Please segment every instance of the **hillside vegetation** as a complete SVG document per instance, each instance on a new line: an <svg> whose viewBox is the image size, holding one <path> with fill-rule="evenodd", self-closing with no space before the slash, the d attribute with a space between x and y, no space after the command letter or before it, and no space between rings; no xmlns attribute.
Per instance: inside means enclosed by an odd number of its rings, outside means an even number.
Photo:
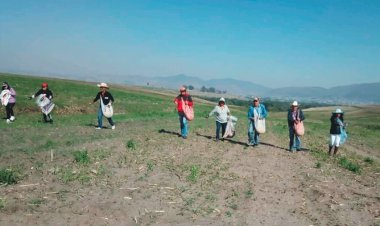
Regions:
<svg viewBox="0 0 380 226"><path fill-rule="evenodd" d="M115 98L115 115L116 129L95 130L98 103L90 105L98 90L95 83L4 74L0 74L1 80L9 82L17 91L16 122L8 124L1 120L0 127L0 225L379 225L380 211L379 167L380 153L380 106L341 106L346 112L345 118L348 123L349 139L336 157L330 159L326 153L329 133L329 118L334 107L313 108L305 109L306 121L306 135L302 138L304 150L297 153L290 153L286 150L288 143L288 130L284 111L271 111L267 120L267 133L261 135L262 144L257 147L247 147L247 126L246 113L248 106L230 106L232 113L239 118L236 137L220 142L215 142L215 120L204 118L216 104L199 98L195 99L195 120L191 122L189 138L185 140L178 137L179 123L173 100L176 94L153 89L114 85L109 90ZM43 124L41 113L33 101L26 98L36 92L42 81L47 81L55 96L54 101L57 105L53 112L54 124ZM0 113L5 115L4 106Z"/></svg>

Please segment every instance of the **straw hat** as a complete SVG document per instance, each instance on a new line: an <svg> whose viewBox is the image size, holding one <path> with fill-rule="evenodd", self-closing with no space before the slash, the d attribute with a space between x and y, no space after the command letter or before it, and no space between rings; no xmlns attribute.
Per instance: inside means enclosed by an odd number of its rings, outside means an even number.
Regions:
<svg viewBox="0 0 380 226"><path fill-rule="evenodd" d="M107 84L103 82L99 84L97 84L98 87L103 88L109 88Z"/></svg>
<svg viewBox="0 0 380 226"><path fill-rule="evenodd" d="M293 101L292 105L290 106L298 106L298 102L297 101Z"/></svg>
<svg viewBox="0 0 380 226"><path fill-rule="evenodd" d="M333 112L331 113L338 114L343 114L344 112L339 108L338 108Z"/></svg>

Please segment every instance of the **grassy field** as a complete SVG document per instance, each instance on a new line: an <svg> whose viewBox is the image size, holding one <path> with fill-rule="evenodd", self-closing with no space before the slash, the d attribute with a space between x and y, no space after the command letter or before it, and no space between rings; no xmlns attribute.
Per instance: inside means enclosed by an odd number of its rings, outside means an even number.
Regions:
<svg viewBox="0 0 380 226"><path fill-rule="evenodd" d="M341 106L346 112L345 119L348 123L349 139L336 158L328 158L327 147L329 136L329 118L334 107L306 109L306 133L302 140L305 151L293 154L286 151L288 144L288 131L285 112L270 112L267 121L267 133L262 135L262 145L254 148L247 146L247 126L246 113L248 106L229 106L233 114L239 118L236 136L232 139L217 143L213 141L215 126L215 120L204 118L216 104L197 98L195 102L195 120L190 123L189 139L185 140L178 137L179 123L173 100L176 94L155 89L139 88L112 84L110 90L115 98L115 114L116 130L107 129L95 131L97 104L89 105L99 90L95 83L0 74L1 80L9 82L17 91L16 120L13 124L0 123L1 138L0 161L0 225L23 225L27 224L46 225L256 225L356 225L379 225L380 209L379 179L380 139L380 106ZM26 98L37 91L42 81L47 81L55 97L54 124L42 123L42 116L34 102ZM4 107L0 113L5 115Z"/></svg>

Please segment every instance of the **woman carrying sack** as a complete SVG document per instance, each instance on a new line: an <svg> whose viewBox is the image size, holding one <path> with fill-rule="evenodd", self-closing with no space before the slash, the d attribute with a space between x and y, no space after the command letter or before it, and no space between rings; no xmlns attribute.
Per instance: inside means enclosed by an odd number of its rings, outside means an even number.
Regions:
<svg viewBox="0 0 380 226"><path fill-rule="evenodd" d="M305 118L304 115L303 111L300 109L297 101L294 101L291 106L291 107L288 111L288 117L287 115L289 130L289 136L290 140L289 145L289 151L295 152L296 150L299 151L301 150L301 140L300 138L303 134L303 122Z"/></svg>
<svg viewBox="0 0 380 226"><path fill-rule="evenodd" d="M220 138L220 130L222 130L222 140L225 133L228 119L228 115L230 115L230 111L228 107L225 103L225 100L222 96L219 101L217 106L211 111L207 117L207 118L211 116L215 116L216 120L216 140L214 141L218 142Z"/></svg>
<svg viewBox="0 0 380 226"><path fill-rule="evenodd" d="M3 82L2 87L2 91L9 92L9 97L8 102L5 106L6 110L6 122L9 123L14 122L15 118L13 108L15 106L16 102L16 91L11 87L10 86L7 82Z"/></svg>
<svg viewBox="0 0 380 226"><path fill-rule="evenodd" d="M248 145L253 146L255 146L259 144L259 139L260 133L265 133L265 119L267 116L267 112L265 106L262 104L260 104L260 100L258 97L254 97L253 101L253 105L250 106L248 112L249 125L248 128Z"/></svg>
<svg viewBox="0 0 380 226"><path fill-rule="evenodd" d="M332 115L330 119L331 123L330 130L330 139L329 150L328 154L331 156L332 155L336 155L341 144L343 144L347 137L347 135L345 131L345 125L343 116L344 112L340 109L339 108L334 111L336 112L332 112ZM332 151L334 147L334 152L332 152Z"/></svg>
<svg viewBox="0 0 380 226"><path fill-rule="evenodd" d="M176 105L179 117L181 133L182 138L185 139L187 138L188 134L188 120L192 120L187 118L184 111L184 107L188 107L187 106L191 108L193 107L193 101L191 97L186 91L186 87L183 86L179 88L180 93L174 100L174 102Z"/></svg>
<svg viewBox="0 0 380 226"><path fill-rule="evenodd" d="M109 87L108 86L106 83L101 83L97 85L100 89L100 93L99 91L91 104L95 103L96 101L100 99L100 103L101 101L98 111L98 126L95 128L98 129L102 129L103 111L102 107L111 105L114 101L114 99L110 92L108 92ZM112 117L107 117L107 119L112 129L115 129L115 125L112 119Z"/></svg>

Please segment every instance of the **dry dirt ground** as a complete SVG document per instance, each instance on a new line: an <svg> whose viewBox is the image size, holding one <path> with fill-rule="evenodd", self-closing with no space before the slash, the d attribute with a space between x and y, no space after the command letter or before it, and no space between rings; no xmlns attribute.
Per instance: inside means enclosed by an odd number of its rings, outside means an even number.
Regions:
<svg viewBox="0 0 380 226"><path fill-rule="evenodd" d="M291 154L281 147L278 138L271 134L263 134L262 144L257 147L246 147L245 132L230 140L215 142L212 138L214 129L191 128L189 137L185 140L177 136L178 125L172 122L163 123L160 127L151 127L149 122L129 122L118 125L115 131L109 130L95 131L93 127L68 127L55 132L51 129L46 131L59 139L60 134L68 134L72 133L87 137L97 133L109 134L111 138L104 140L95 139L73 144L67 143L67 147L55 148L52 162L50 149L32 154L8 153L1 156L1 164L14 165L21 162L26 174L18 184L0 187L0 196L3 200L4 208L0 210L0 225L190 225L354 225L380 225L380 202L379 175L375 174L358 175L329 163L320 168L315 167L316 161L307 150ZM74 163L70 150L87 150L91 160L89 164Z"/></svg>

